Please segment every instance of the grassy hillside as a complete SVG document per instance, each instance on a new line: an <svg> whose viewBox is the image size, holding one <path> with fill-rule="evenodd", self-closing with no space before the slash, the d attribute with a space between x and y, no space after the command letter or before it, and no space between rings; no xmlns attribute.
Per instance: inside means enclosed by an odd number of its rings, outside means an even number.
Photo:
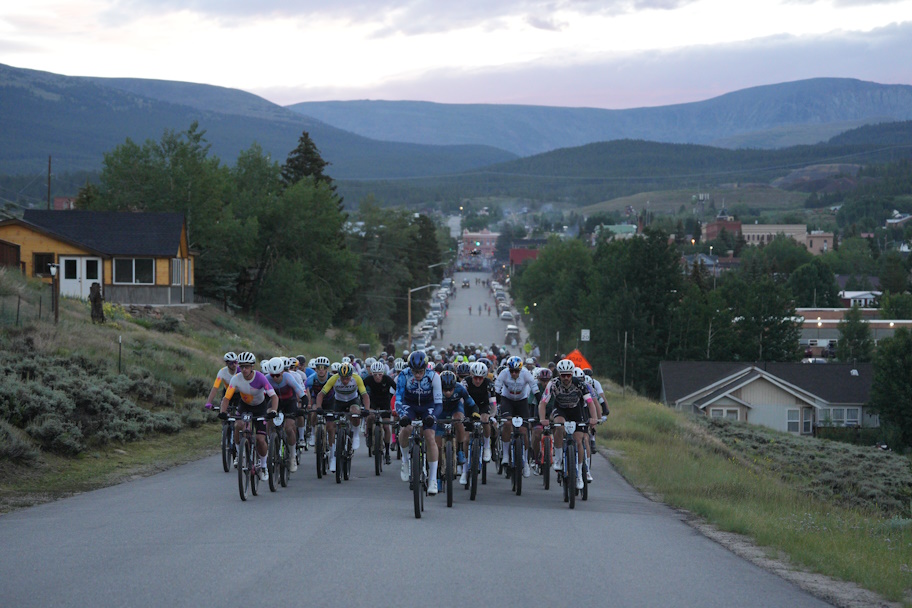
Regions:
<svg viewBox="0 0 912 608"><path fill-rule="evenodd" d="M909 503L912 496L912 471L908 457L866 446L856 446L774 432L750 425L679 414L659 404L638 398L611 398L611 415L599 434L600 446L608 449L611 461L632 483L674 507L685 509L719 530L747 536L761 547L761 555L789 563L784 570L796 568L850 581L894 601L912 602L912 522ZM851 598L858 603L850 604L832 586L818 585L835 605L873 605L872 598Z"/></svg>
<svg viewBox="0 0 912 608"><path fill-rule="evenodd" d="M807 197L806 194L787 191L761 184L745 184L736 187L732 186L723 188L715 187L699 190L711 196L718 210L724 205L730 209L735 205L743 204L752 209L767 210L781 210L801 207ZM656 213L664 213L676 214L682 205L691 209L691 198L695 193L695 189L681 189L638 193L634 195L616 198L580 208L578 212L588 215L603 212L624 212L627 206L632 206L639 212L648 209Z"/></svg>
<svg viewBox="0 0 912 608"><path fill-rule="evenodd" d="M137 473L152 471L208 453L217 448L220 428L213 413L204 411L205 400L225 352L251 350L261 359L269 356L326 355L337 361L344 352L355 351L357 341L344 335L307 342L293 340L252 322L207 306L190 310L176 308L160 316L144 309L132 313L119 307L106 305L108 323L93 326L87 302L61 298L59 323L55 326L49 305L50 287L36 280L24 280L18 272L0 268L0 430L0 512L16 506L105 485Z"/></svg>

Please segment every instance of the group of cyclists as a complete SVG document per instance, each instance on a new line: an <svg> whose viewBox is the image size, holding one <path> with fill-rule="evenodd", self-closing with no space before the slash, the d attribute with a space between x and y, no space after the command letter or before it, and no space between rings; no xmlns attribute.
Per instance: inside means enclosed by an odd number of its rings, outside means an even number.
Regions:
<svg viewBox="0 0 912 608"><path fill-rule="evenodd" d="M347 417L353 429L353 450L359 450L361 431L371 438L374 424L384 422L384 445L372 447L381 450L386 463L391 463L391 447L398 441L402 449L401 479L409 482L409 444L413 424L422 426L427 453L428 495L438 494L438 464L444 433L437 421L443 419L481 421L484 434L482 456L484 463L492 459L491 438L497 428L505 444L513 432L512 417L532 420L531 437L526 423L519 428L525 448L521 474L526 477L539 473L541 434L555 423L553 469L562 468L563 425L570 420L594 428L608 413L604 392L590 369L582 369L566 358L540 366L536 360L459 344L438 352L404 351L401 358L385 353L362 360L348 356L333 364L325 355L307 360L304 356L278 356L259 361L252 352L224 353L225 366L219 370L205 406L211 410L221 386L226 390L218 406L218 416L225 421L234 407L238 416L248 412L255 421L256 448L260 461L257 475L267 481L267 423L281 414L284 419L278 437L286 442L288 455L314 444L313 423L318 412ZM455 424L459 484L467 484L467 433L463 424ZM575 479L578 490L583 485L582 461L587 432L574 432L578 458ZM326 423L329 445L334 443L336 426L331 416ZM238 418L233 434L236 441L244 423ZM291 456L287 465L290 472L297 470L297 459ZM335 451L330 456L329 471L336 471ZM401 427L397 437L390 431L391 421ZM504 450L503 464L510 458Z"/></svg>

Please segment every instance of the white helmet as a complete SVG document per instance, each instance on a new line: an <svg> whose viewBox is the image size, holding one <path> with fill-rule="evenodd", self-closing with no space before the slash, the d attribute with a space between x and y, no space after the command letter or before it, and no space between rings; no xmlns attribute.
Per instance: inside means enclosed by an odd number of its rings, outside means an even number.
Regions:
<svg viewBox="0 0 912 608"><path fill-rule="evenodd" d="M333 375L338 373L341 366L341 363L337 362L333 362L330 367L330 371Z"/></svg>
<svg viewBox="0 0 912 608"><path fill-rule="evenodd" d="M330 366L330 362L328 358L324 356L321 356L316 358L313 362L314 366L321 366L321 365L329 367Z"/></svg>
<svg viewBox="0 0 912 608"><path fill-rule="evenodd" d="M586 378L585 374L582 369L578 367L574 367L573 372L573 376L576 378Z"/></svg>
<svg viewBox="0 0 912 608"><path fill-rule="evenodd" d="M237 363L238 361L238 356L233 352L228 352L224 354L223 360L227 363Z"/></svg>
<svg viewBox="0 0 912 608"><path fill-rule="evenodd" d="M558 374L573 373L575 366L571 360L567 359L561 359L556 365L556 370Z"/></svg>
<svg viewBox="0 0 912 608"><path fill-rule="evenodd" d="M314 368L316 360L316 358L312 358L308 361L308 365L307 366L312 369Z"/></svg>
<svg viewBox="0 0 912 608"><path fill-rule="evenodd" d="M471 363L476 361L476 359L475 355L471 355L468 357L468 361Z"/></svg>
<svg viewBox="0 0 912 608"><path fill-rule="evenodd" d="M483 377L487 376L488 372L488 367L482 361L477 361L471 365L471 372L474 377Z"/></svg>
<svg viewBox="0 0 912 608"><path fill-rule="evenodd" d="M540 375L541 368L536 367L532 372L533 379L537 381L539 378L539 373Z"/></svg>
<svg viewBox="0 0 912 608"><path fill-rule="evenodd" d="M371 369L375 361L377 360L373 357L368 357L364 362L364 367Z"/></svg>
<svg viewBox="0 0 912 608"><path fill-rule="evenodd" d="M535 365L535 361L534 358L530 357L527 357L525 361L525 364L530 366L534 366Z"/></svg>
<svg viewBox="0 0 912 608"><path fill-rule="evenodd" d="M260 364L261 372L265 374L269 372L265 371L267 370L267 366L269 362L269 360L265 359L260 361Z"/></svg>
<svg viewBox="0 0 912 608"><path fill-rule="evenodd" d="M238 355L238 364L245 364L252 365L256 363L256 358L254 354L248 351L245 351Z"/></svg>
<svg viewBox="0 0 912 608"><path fill-rule="evenodd" d="M279 374L283 372L285 368L286 358L284 357L274 357L266 362L263 372L269 374Z"/></svg>
<svg viewBox="0 0 912 608"><path fill-rule="evenodd" d="M346 363L351 364L352 362L350 358L346 356L342 358L341 363Z"/></svg>
<svg viewBox="0 0 912 608"><path fill-rule="evenodd" d="M380 361L375 361L370 365L370 370L372 374L381 373L379 374L385 373L386 367L384 363Z"/></svg>
<svg viewBox="0 0 912 608"><path fill-rule="evenodd" d="M401 372L406 369L407 365L406 361L398 357L394 362L394 370L397 372Z"/></svg>
<svg viewBox="0 0 912 608"><path fill-rule="evenodd" d="M587 384L594 387L594 381L592 377L587 375L584 375L584 379Z"/></svg>

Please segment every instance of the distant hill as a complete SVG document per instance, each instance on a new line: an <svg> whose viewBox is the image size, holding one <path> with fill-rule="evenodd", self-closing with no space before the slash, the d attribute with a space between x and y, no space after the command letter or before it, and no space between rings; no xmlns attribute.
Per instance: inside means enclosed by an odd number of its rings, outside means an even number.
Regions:
<svg viewBox="0 0 912 608"><path fill-rule="evenodd" d="M447 176L410 183L395 182L384 184L345 184L342 189L355 198L367 192L373 192L379 200L426 200L432 192L463 196L506 196L548 201L564 201L581 207L643 192L720 187L733 187L739 184L769 184L802 168L812 165L854 164L859 165L885 162L912 157L912 120L860 127L820 144L797 146L777 150L747 149L735 150L695 144L674 144L637 140L618 140L562 149L494 165L457 176Z"/></svg>
<svg viewBox="0 0 912 608"><path fill-rule="evenodd" d="M306 102L287 106L293 110L340 128L376 139L428 144L465 144L488 145L525 156L562 148L618 139L640 139L659 142L707 144L725 147L773 148L822 142L841 132L863 124L912 119L912 85L887 85L851 79L818 78L786 83L748 88L703 101L658 107L616 110L535 106L468 104L444 104L410 101L348 101Z"/></svg>
<svg viewBox="0 0 912 608"><path fill-rule="evenodd" d="M70 77L0 65L0 174L34 174L46 170L48 155L53 157L54 172L101 169L103 155L130 138L135 141L158 140L166 129L184 131L197 120L211 146L211 153L232 165L239 153L256 142L275 159L282 163L306 129L330 165L328 173L336 179L381 179L415 177L459 172L515 158L513 154L485 146L451 145L439 146L371 140L298 114L249 93L214 86L153 80Z"/></svg>

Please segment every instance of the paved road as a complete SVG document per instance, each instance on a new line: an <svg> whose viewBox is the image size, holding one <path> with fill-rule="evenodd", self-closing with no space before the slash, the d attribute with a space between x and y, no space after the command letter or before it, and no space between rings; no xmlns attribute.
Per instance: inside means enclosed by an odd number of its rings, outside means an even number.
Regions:
<svg viewBox="0 0 912 608"><path fill-rule="evenodd" d="M466 345L470 343L483 344L488 347L494 342L499 345L504 345L507 322L500 319L496 311L495 301L491 295L489 289L475 284L475 278L490 279L490 274L479 272L458 272L453 276L456 283L456 293L449 301L448 313L441 326L444 331L443 337L434 342L438 345L453 343L461 343ZM470 279L470 288L461 288L463 278ZM491 309L490 315L484 309L484 304L490 305ZM518 353L522 349L517 347L510 350ZM482 312L479 317L479 306L482 306ZM473 309L469 315L469 307Z"/></svg>
<svg viewBox="0 0 912 608"><path fill-rule="evenodd" d="M546 493L537 476L529 479L520 498L512 494L507 480L492 475L473 503L460 487L449 510L443 494L427 499L424 518L415 520L407 485L399 480L397 462L376 478L363 446L356 457L352 480L338 485L331 479L316 480L312 452L286 488L272 494L261 484L262 495L240 502L235 474L223 474L219 458L208 458L151 477L0 516L0 607L231 606L267 602L279 606L443 606L488 605L522 608L553 605L635 607L821 607L827 605L785 581L741 559L694 531L676 512L646 499L632 488L599 456L594 457L590 500L569 511L555 485ZM453 305L448 322L453 324L453 341L491 341L500 321L465 317ZM473 286L459 292L454 304L482 291ZM463 322L485 328L471 335Z"/></svg>

